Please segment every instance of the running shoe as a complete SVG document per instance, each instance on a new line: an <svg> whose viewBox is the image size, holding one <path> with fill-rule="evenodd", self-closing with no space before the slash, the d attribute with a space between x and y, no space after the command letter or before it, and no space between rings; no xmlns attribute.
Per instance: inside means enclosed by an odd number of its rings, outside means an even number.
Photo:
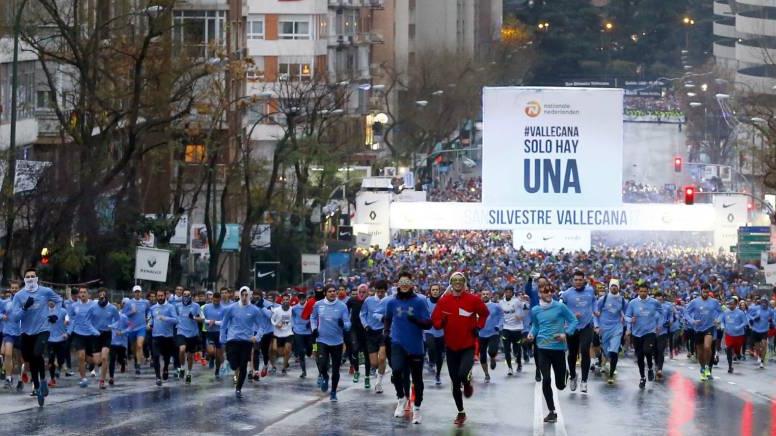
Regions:
<svg viewBox="0 0 776 436"><path fill-rule="evenodd" d="M302 379L306 378L306 371L302 371L302 372L299 376L299 378L303 378Z"/></svg>
<svg viewBox="0 0 776 436"><path fill-rule="evenodd" d="M656 375L656 380L660 381L663 380L663 374L662 370L657 370Z"/></svg>
<svg viewBox="0 0 776 436"><path fill-rule="evenodd" d="M522 365L518 365L517 370L518 373L522 372L523 368Z"/></svg>
<svg viewBox="0 0 776 436"><path fill-rule="evenodd" d="M412 423L415 424L421 424L422 420L422 418L419 407L413 407L412 418Z"/></svg>
<svg viewBox="0 0 776 436"><path fill-rule="evenodd" d="M53 388L54 387L58 386L57 385L56 379L50 379L48 382L48 386Z"/></svg>
<svg viewBox="0 0 776 436"><path fill-rule="evenodd" d="M654 372L652 369L649 369L648 372L648 380L650 381L654 381L655 377L655 373Z"/></svg>
<svg viewBox="0 0 776 436"><path fill-rule="evenodd" d="M581 393L587 393L588 391L588 389L587 382L582 381L580 384L580 389Z"/></svg>
<svg viewBox="0 0 776 436"><path fill-rule="evenodd" d="M258 371L256 372L254 372L252 376L252 380L256 382L260 381L260 376Z"/></svg>
<svg viewBox="0 0 776 436"><path fill-rule="evenodd" d="M105 382L104 380L100 380L99 383L99 389L104 389L102 390L106 389Z"/></svg>
<svg viewBox="0 0 776 436"><path fill-rule="evenodd" d="M572 392L575 391L576 391L578 384L577 379L575 378L570 378L569 381L569 387Z"/></svg>
<svg viewBox="0 0 776 436"><path fill-rule="evenodd" d="M733 372L733 367L729 367L728 372L728 373L732 374L734 371Z"/></svg>
<svg viewBox="0 0 776 436"><path fill-rule="evenodd" d="M5 385L4 385L6 390L11 390L13 387L13 383L11 379L6 378L5 381Z"/></svg>
<svg viewBox="0 0 776 436"><path fill-rule="evenodd" d="M260 375L263 379L263 377L267 377L268 372L268 368L265 366L261 371Z"/></svg>
<svg viewBox="0 0 776 436"><path fill-rule="evenodd" d="M156 386L161 387L162 385L162 380L158 378L156 380Z"/></svg>
<svg viewBox="0 0 776 436"><path fill-rule="evenodd" d="M169 374L167 369L165 369L162 374L162 379L165 381L167 381L169 377Z"/></svg>
<svg viewBox="0 0 776 436"><path fill-rule="evenodd" d="M355 368L352 364L349 368L349 375L353 375L356 371L355 372Z"/></svg>
<svg viewBox="0 0 776 436"><path fill-rule="evenodd" d="M375 393L378 394L382 394L383 392L383 388L382 384L378 381L375 386Z"/></svg>
<svg viewBox="0 0 776 436"><path fill-rule="evenodd" d="M613 376L609 376L607 382L610 385L614 384L615 379L614 378Z"/></svg>
<svg viewBox="0 0 776 436"><path fill-rule="evenodd" d="M704 369L701 369L700 372L700 381L706 381L706 375Z"/></svg>
<svg viewBox="0 0 776 436"><path fill-rule="evenodd" d="M317 379L317 386L320 387L323 381L323 376L319 374L318 378Z"/></svg>
<svg viewBox="0 0 776 436"><path fill-rule="evenodd" d="M402 398L398 399L397 406L394 413L394 417L396 418L400 418L404 416L405 410L407 403L406 399Z"/></svg>
<svg viewBox="0 0 776 436"><path fill-rule="evenodd" d="M493 370L496 368L496 361L495 359L491 359L490 365L490 369Z"/></svg>
<svg viewBox="0 0 776 436"><path fill-rule="evenodd" d="M28 384L30 382L29 377L29 375L25 372L23 372L22 375L21 380L24 384Z"/></svg>
<svg viewBox="0 0 776 436"><path fill-rule="evenodd" d="M68 369L65 373L66 378L67 377L69 377L73 376L73 372L72 372L69 370Z"/></svg>
<svg viewBox="0 0 776 436"><path fill-rule="evenodd" d="M41 384L41 389L39 389L36 396L37 396L37 401L39 405L39 407L43 407L45 401L45 397L47 393L47 390L45 382L44 384Z"/></svg>
<svg viewBox="0 0 776 436"><path fill-rule="evenodd" d="M242 395L241 390L236 390L235 393L235 395L237 399L241 399L242 397Z"/></svg>
<svg viewBox="0 0 776 436"><path fill-rule="evenodd" d="M79 383L79 386L82 388L86 388L88 385L88 380L86 378L82 378Z"/></svg>
<svg viewBox="0 0 776 436"><path fill-rule="evenodd" d="M547 423L556 423L558 418L557 419L557 415L554 411L550 411L546 417L544 418L544 422Z"/></svg>
<svg viewBox="0 0 776 436"><path fill-rule="evenodd" d="M274 365L270 370L270 374L275 375L277 371L276 367Z"/></svg>
<svg viewBox="0 0 776 436"><path fill-rule="evenodd" d="M336 393L336 391L332 390L330 394L330 402L336 402L338 401Z"/></svg>
<svg viewBox="0 0 776 436"><path fill-rule="evenodd" d="M712 373L710 369L708 368L707 367L704 374L708 380L713 380Z"/></svg>
<svg viewBox="0 0 776 436"><path fill-rule="evenodd" d="M114 379L115 378L109 378L108 384L111 386L113 386L115 382Z"/></svg>
<svg viewBox="0 0 776 436"><path fill-rule="evenodd" d="M40 386L39 392L45 397L47 397L49 393L49 391L48 387L46 383L41 383Z"/></svg>
<svg viewBox="0 0 776 436"><path fill-rule="evenodd" d="M141 371L139 367L136 367L135 370L135 375L141 375Z"/></svg>
<svg viewBox="0 0 776 436"><path fill-rule="evenodd" d="M639 384L639 389L644 389L646 385L646 379L642 378L641 377Z"/></svg>
<svg viewBox="0 0 776 436"><path fill-rule="evenodd" d="M439 376L436 376L435 379L435 385L439 386L440 384L441 386L441 381Z"/></svg>
<svg viewBox="0 0 776 436"><path fill-rule="evenodd" d="M90 373L91 377L93 377L93 378L97 376L96 369L92 369Z"/></svg>
<svg viewBox="0 0 776 436"><path fill-rule="evenodd" d="M354 384L359 382L360 376L360 372L356 371L353 374L353 382Z"/></svg>
<svg viewBox="0 0 776 436"><path fill-rule="evenodd" d="M513 376L513 369L511 367L508 369L507 376Z"/></svg>
<svg viewBox="0 0 776 436"><path fill-rule="evenodd" d="M490 383L491 378L489 374L486 374L484 379L485 383Z"/></svg>
<svg viewBox="0 0 776 436"><path fill-rule="evenodd" d="M329 386L329 382L328 378L324 377L322 380L320 387L321 391L325 393L326 392L328 391Z"/></svg>
<svg viewBox="0 0 776 436"><path fill-rule="evenodd" d="M463 394L465 398L470 398L473 394L474 389L470 379L463 383Z"/></svg>
<svg viewBox="0 0 776 436"><path fill-rule="evenodd" d="M371 389L370 377L368 376L366 376L364 380L364 388L367 389Z"/></svg>
<svg viewBox="0 0 776 436"><path fill-rule="evenodd" d="M24 388L24 385L22 381L20 379L18 382L17 380L16 391L18 392L22 392Z"/></svg>
<svg viewBox="0 0 776 436"><path fill-rule="evenodd" d="M281 371L281 375L284 376L288 375L287 374L287 369L285 368L284 367Z"/></svg>
<svg viewBox="0 0 776 436"><path fill-rule="evenodd" d="M461 427L465 424L466 418L466 414L462 412L459 412L456 417L454 421L454 425Z"/></svg>
<svg viewBox="0 0 776 436"><path fill-rule="evenodd" d="M192 380L191 374L187 374L185 377L185 383L187 384L191 384L191 380Z"/></svg>

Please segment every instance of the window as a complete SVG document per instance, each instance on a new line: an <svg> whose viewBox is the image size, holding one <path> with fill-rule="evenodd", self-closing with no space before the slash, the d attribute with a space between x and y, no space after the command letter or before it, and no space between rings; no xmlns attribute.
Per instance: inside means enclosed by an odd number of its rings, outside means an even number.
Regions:
<svg viewBox="0 0 776 436"><path fill-rule="evenodd" d="M252 105L247 109L245 114L246 118L246 123L250 126L260 122L266 122L270 121L266 118L267 112L267 104L262 101Z"/></svg>
<svg viewBox="0 0 776 436"><path fill-rule="evenodd" d="M257 56L252 58L253 63L247 68L246 73L246 80L264 80L264 73L265 69L264 64L264 56Z"/></svg>
<svg viewBox="0 0 776 436"><path fill-rule="evenodd" d="M33 117L36 103L35 75L36 63L25 61L18 63L17 112L17 119L21 120ZM0 66L0 122L6 122L10 121L11 113L11 87L11 63L2 63Z"/></svg>
<svg viewBox="0 0 776 436"><path fill-rule="evenodd" d="M36 104L37 109L49 109L53 108L56 102L56 96L54 91L37 91L37 95Z"/></svg>
<svg viewBox="0 0 776 436"><path fill-rule="evenodd" d="M187 144L185 150L185 154L184 159L185 163L196 164L200 164L204 162L206 158L206 149L205 145L201 144Z"/></svg>
<svg viewBox="0 0 776 436"><path fill-rule="evenodd" d="M284 16L279 19L278 30L280 39L306 40L311 39L310 28L310 20L308 16L300 17Z"/></svg>
<svg viewBox="0 0 776 436"><path fill-rule="evenodd" d="M213 55L215 46L225 46L226 11L186 11L175 11L174 20L173 41L178 52L185 50L188 55L199 58L205 58Z"/></svg>
<svg viewBox="0 0 776 436"><path fill-rule="evenodd" d="M265 38L264 23L264 16L253 16L253 15L249 17L247 24L247 39L261 40Z"/></svg>
<svg viewBox="0 0 776 436"><path fill-rule="evenodd" d="M291 80L308 79L312 78L312 68L311 63L278 63L278 78L281 80Z"/></svg>

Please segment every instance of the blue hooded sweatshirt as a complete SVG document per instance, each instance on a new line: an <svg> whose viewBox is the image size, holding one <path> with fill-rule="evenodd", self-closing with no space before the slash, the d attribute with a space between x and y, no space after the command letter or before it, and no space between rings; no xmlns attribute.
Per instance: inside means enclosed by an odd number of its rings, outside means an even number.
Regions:
<svg viewBox="0 0 776 436"><path fill-rule="evenodd" d="M395 298L390 301L386 308L385 316L386 322L390 323L391 329L390 335L392 345L401 347L410 355L424 356L424 349L423 330L419 325L409 320L411 316L422 323L430 323L430 316L425 297L413 293L407 298Z"/></svg>
<svg viewBox="0 0 776 436"><path fill-rule="evenodd" d="M258 306L250 303L244 305L238 302L231 305L224 311L224 315L220 331L220 341L224 344L231 341L247 341L258 340L263 333L261 325L262 311Z"/></svg>
<svg viewBox="0 0 776 436"><path fill-rule="evenodd" d="M157 303L150 308L150 312L152 331L152 337L166 337L170 338L174 336L174 327L178 321L177 311L172 303L159 304Z"/></svg>
<svg viewBox="0 0 776 436"><path fill-rule="evenodd" d="M720 321L726 335L731 336L743 336L745 333L745 328L747 327L748 321L745 313L736 307L734 310L725 311L720 317Z"/></svg>
<svg viewBox="0 0 776 436"><path fill-rule="evenodd" d="M105 332L110 331L109 325L116 321L118 319L119 313L115 305L108 303L105 307L101 307L98 301L94 310L93 326L100 332Z"/></svg>
<svg viewBox="0 0 776 436"><path fill-rule="evenodd" d="M553 350L567 350L566 342L556 338L557 335L562 334L571 335L575 333L578 322L576 316L571 312L567 306L557 301L552 301L549 305L542 307L541 304L533 307L531 311L531 333L538 348Z"/></svg>
<svg viewBox="0 0 776 436"><path fill-rule="evenodd" d="M716 321L722 313L722 308L719 302L715 299L710 297L705 300L701 297L695 297L687 306L684 312L684 316L690 328L697 332L702 332L711 329Z"/></svg>

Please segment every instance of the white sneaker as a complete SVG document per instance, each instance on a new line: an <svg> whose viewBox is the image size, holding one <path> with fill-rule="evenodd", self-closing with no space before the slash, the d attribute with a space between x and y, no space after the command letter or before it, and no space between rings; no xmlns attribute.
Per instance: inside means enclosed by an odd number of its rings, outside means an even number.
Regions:
<svg viewBox="0 0 776 436"><path fill-rule="evenodd" d="M91 377L96 377L97 373L96 375L96 370L92 370L90 373Z"/></svg>
<svg viewBox="0 0 776 436"><path fill-rule="evenodd" d="M379 381L375 386L375 393L379 394L383 393L383 388L381 383Z"/></svg>
<svg viewBox="0 0 776 436"><path fill-rule="evenodd" d="M422 420L420 409L419 407L415 407L413 408L412 417L412 423L415 424L421 424Z"/></svg>
<svg viewBox="0 0 776 436"><path fill-rule="evenodd" d="M569 387L571 391L576 391L577 387L577 379L575 378L571 378L569 381Z"/></svg>
<svg viewBox="0 0 776 436"><path fill-rule="evenodd" d="M400 418L404 416L406 405L407 403L406 399L403 398L398 400L397 406L394 413L394 417L396 418Z"/></svg>
<svg viewBox="0 0 776 436"><path fill-rule="evenodd" d="M762 369L765 367L763 362L761 359L759 363L759 368Z"/></svg>
<svg viewBox="0 0 776 436"><path fill-rule="evenodd" d="M587 388L587 382L581 382L580 385L580 391L583 393L587 393L588 389Z"/></svg>
<svg viewBox="0 0 776 436"><path fill-rule="evenodd" d="M513 369L511 368L509 368L507 374L509 376L513 376Z"/></svg>

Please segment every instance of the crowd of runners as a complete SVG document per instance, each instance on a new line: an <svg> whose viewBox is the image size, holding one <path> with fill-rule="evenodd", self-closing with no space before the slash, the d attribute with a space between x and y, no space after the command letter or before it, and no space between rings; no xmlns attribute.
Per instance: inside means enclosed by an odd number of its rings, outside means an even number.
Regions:
<svg viewBox="0 0 776 436"><path fill-rule="evenodd" d="M530 376L541 382L549 413L544 421L556 421L552 387L587 393L592 373L610 384L617 384L617 361L632 354L638 366L639 388L663 380L664 362L682 354L698 363L700 381L711 381L713 371L764 368L773 352L774 300L744 277L731 259L706 252L658 247L623 248L552 254L512 248L508 235L498 232L434 232L403 236L389 249L372 251L360 262L358 274L312 287L262 292L246 287L194 293L182 286L145 293L136 285L128 298L111 302L105 289L90 290L84 287L59 293L39 284L35 269L26 270L23 283L13 282L1 301L3 375L6 390L23 392L28 382L41 407L50 389L61 383L61 377L78 377L80 388L110 389L117 377L129 378L153 371L156 386L162 386L171 379L192 384L192 371L212 371L212 384L230 380L239 399L245 383L278 376L317 377L317 387L336 402L342 366L347 367L352 381L379 395L390 382L398 399L394 416L420 424L424 370L430 372L436 385L449 384L456 409L455 425L463 425L466 419L464 399L474 395L473 365L480 364L487 384L496 370L517 377L531 364ZM735 366L746 359L754 364Z"/></svg>

